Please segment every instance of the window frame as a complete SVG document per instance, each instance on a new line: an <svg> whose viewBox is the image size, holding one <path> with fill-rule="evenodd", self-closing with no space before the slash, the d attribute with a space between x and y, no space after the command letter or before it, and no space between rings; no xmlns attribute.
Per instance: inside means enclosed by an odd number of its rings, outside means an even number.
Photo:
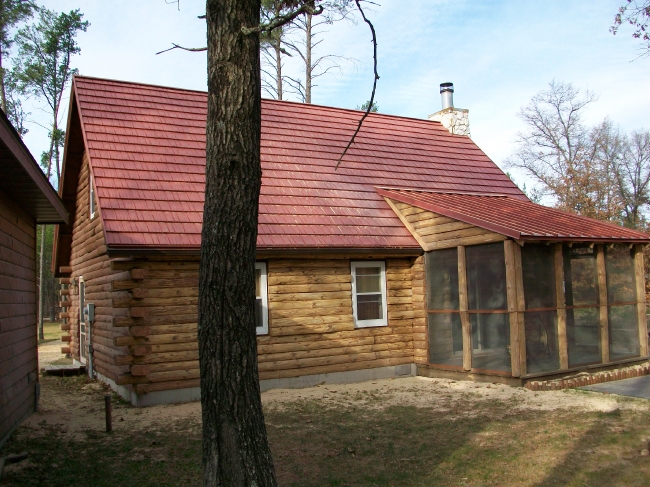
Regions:
<svg viewBox="0 0 650 487"><path fill-rule="evenodd" d="M262 302L262 321L263 325L262 327L258 327L256 322L256 335L268 335L269 331L268 295L267 278L267 267L266 262L255 262L255 270L261 270L261 279L260 286ZM257 294L255 298L257 301Z"/></svg>
<svg viewBox="0 0 650 487"><path fill-rule="evenodd" d="M91 173L89 176L89 217L91 220L94 219L97 213L97 210L95 202L95 194L93 182L94 179Z"/></svg>
<svg viewBox="0 0 650 487"><path fill-rule="evenodd" d="M385 261L351 261L351 273L352 295L353 318L355 328L364 328L388 326L387 310L388 308L386 286L386 268ZM356 270L358 268L368 268L370 267L380 267L381 271L380 278L381 292L383 308L383 317L378 319L370 320L359 320L357 312ZM378 294L376 293L361 293L361 295L370 294Z"/></svg>

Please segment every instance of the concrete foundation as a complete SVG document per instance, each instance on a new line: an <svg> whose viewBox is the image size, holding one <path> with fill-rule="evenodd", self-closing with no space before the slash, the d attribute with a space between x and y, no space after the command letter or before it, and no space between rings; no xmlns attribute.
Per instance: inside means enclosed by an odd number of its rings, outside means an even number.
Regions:
<svg viewBox="0 0 650 487"><path fill-rule="evenodd" d="M260 388L262 392L272 389L285 388L289 389L310 387L322 384L335 384L356 383L372 380L416 376L416 364L411 364L402 365L335 373L312 375L290 378L264 380L260 381ZM127 401L138 407L143 407L164 404L180 403L200 401L200 387L151 392L139 395L125 386L119 385L107 377L97 373L97 379L107 384L118 394Z"/></svg>

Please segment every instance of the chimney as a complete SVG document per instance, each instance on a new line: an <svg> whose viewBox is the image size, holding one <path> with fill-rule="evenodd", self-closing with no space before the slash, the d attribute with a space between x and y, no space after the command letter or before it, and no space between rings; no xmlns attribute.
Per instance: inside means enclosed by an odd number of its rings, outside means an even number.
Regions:
<svg viewBox="0 0 650 487"><path fill-rule="evenodd" d="M449 82L440 84L440 90L442 105L442 109L428 117L429 120L440 122L450 133L470 137L469 122L468 115L470 110L455 108L453 102L453 91L454 93L453 83Z"/></svg>

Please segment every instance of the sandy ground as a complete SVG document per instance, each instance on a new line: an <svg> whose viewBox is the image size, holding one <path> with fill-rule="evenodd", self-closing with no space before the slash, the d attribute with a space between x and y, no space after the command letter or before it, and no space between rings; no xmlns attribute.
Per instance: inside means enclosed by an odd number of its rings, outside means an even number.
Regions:
<svg viewBox="0 0 650 487"><path fill-rule="evenodd" d="M65 358L65 355L61 353L61 347L65 344L59 340L53 340L39 345L38 349L39 369L51 364L51 363Z"/></svg>
<svg viewBox="0 0 650 487"><path fill-rule="evenodd" d="M316 401L326 407L352 406L379 409L394 405L424 407L434 407L438 404L439 410L449 410L453 417L460 409L465 417L471 409L466 407L466 401L497 401L508 404L515 410L533 410L546 411L564 409L608 412L618 409L650 409L650 401L621 398L617 396L576 390L536 392L499 384L489 384L418 377L370 381L356 384L324 385L302 389L278 389L265 392L262 396L264 407L270 409L282 409L285 405L299 401ZM41 423L55 425L72 436L83 435L85 430L101 430L104 426L104 395L110 393L108 387L98 382L89 383L70 393L48 386L45 380L39 412L28 418L26 424L37 428ZM113 422L115 431L136 429L156 431L173 422L187 422L189 427L200 423L201 416L200 403L193 403L135 408L113 397ZM462 401L465 407L455 409L454 404Z"/></svg>
<svg viewBox="0 0 650 487"><path fill-rule="evenodd" d="M332 384L300 389L276 389L262 393L262 400L265 408L282 409L284 405L301 401L317 401L323 406L361 406L367 408L386 408L394 405L438 408L454 413L454 404L463 401L497 401L510 404L513 410L534 410L545 411L565 409L608 412L618 409L650 409L650 401L625 399L619 396L574 390L534 392L523 388L494 383L490 384L420 377L410 377L397 379L376 380L352 384ZM81 434L86 429L101 429L104 424L104 395L110 393L110 389L99 381L84 385L80 391L66 393L57 388L49 387L43 382L40 411L28 418L27 425L35 426L44 421L49 424L56 425L73 435ZM114 394L114 429L155 429L176 420L200 423L201 413L199 402L192 403L135 408L118 400ZM39 362L41 367L64 357L60 352L61 344L58 340L39 345Z"/></svg>

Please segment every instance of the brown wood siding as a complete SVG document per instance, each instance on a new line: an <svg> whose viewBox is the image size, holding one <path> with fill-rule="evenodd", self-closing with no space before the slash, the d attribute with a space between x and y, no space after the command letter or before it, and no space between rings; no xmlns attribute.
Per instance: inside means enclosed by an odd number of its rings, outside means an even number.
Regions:
<svg viewBox="0 0 650 487"><path fill-rule="evenodd" d="M124 279L128 274L113 271L107 255L101 217L98 208L94 218L90 220L89 193L89 168L87 155L84 155L77 186L76 211L72 233L72 244L69 264L72 268L71 278L77 283L71 288L69 298L71 305L67 311L70 328L69 346L73 358L79 360L79 278L83 277L85 284L85 302L95 304L96 310L92 333L92 340L94 351L93 367L96 371L115 381L126 369L115 365L115 356L123 353L114 343L114 337L123 331L113 328L113 319L116 312L112 306L112 298L128 297L127 291L113 291L111 282L116 279Z"/></svg>
<svg viewBox="0 0 650 487"><path fill-rule="evenodd" d="M36 235L35 220L10 200L6 193L0 192L0 412L0 441L4 438L18 422L34 410L35 400L35 386L37 379L37 362Z"/></svg>
<svg viewBox="0 0 650 487"><path fill-rule="evenodd" d="M257 337L260 379L283 378L413 363L413 344L412 259L382 259L386 264L388 327L354 329L352 311L350 258L341 256L337 258L301 260L281 259L267 259L269 318L269 334ZM116 311L114 325L125 332L113 340L125 352L114 359L115 366L129 366L129 371L118 379L119 384L133 384L138 393L199 386L199 376L197 332L198 302L198 259L113 261L114 271L127 272L143 278L112 281L112 291L128 294L113 298L112 304Z"/></svg>
<svg viewBox="0 0 650 487"><path fill-rule="evenodd" d="M488 230L450 218L407 204L388 199L386 200L412 234L426 251L462 246L474 245L505 240L506 237Z"/></svg>

